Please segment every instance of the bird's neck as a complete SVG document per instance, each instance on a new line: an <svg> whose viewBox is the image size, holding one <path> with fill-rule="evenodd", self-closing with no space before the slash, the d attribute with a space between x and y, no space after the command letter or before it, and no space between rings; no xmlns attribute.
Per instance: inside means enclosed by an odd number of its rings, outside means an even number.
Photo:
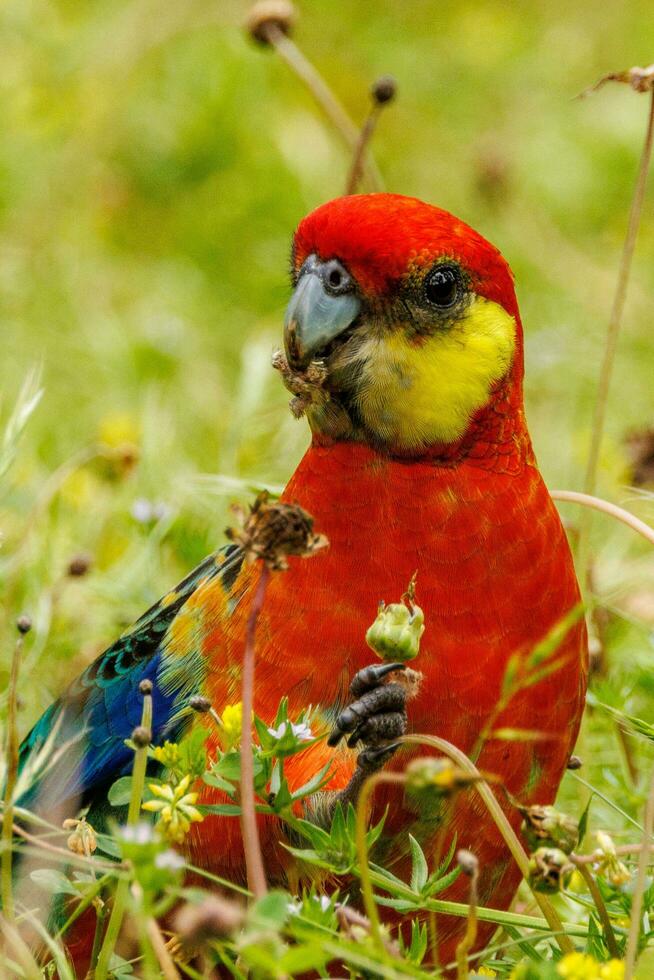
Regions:
<svg viewBox="0 0 654 980"><path fill-rule="evenodd" d="M526 423L523 405L521 378L513 373L497 385L488 404L475 413L463 435L453 442L437 442L412 450L376 439L374 433L353 423L343 410L339 413L309 413L313 436L313 446L325 448L354 443L366 445L373 456L407 461L429 462L436 466L452 467L464 462L482 469L498 472L519 472L527 465L535 465L535 459Z"/></svg>

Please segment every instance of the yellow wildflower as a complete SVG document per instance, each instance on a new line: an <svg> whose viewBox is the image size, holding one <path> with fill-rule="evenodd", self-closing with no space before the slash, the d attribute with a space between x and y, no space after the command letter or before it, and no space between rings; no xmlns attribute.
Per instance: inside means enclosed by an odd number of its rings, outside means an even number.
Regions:
<svg viewBox="0 0 654 980"><path fill-rule="evenodd" d="M624 965L621 961L614 959L604 964L599 964L591 955L578 952L574 952L563 957L557 966L557 973L566 980L623 980L624 974Z"/></svg>
<svg viewBox="0 0 654 980"><path fill-rule="evenodd" d="M171 769L179 765L181 757L179 749L177 744L166 740L162 746L155 747L152 751L152 756L166 768Z"/></svg>
<svg viewBox="0 0 654 980"><path fill-rule="evenodd" d="M191 823L203 821L203 816L194 805L197 801L198 792L187 792L191 781L191 775L186 775L175 788L169 785L149 784L149 788L156 799L148 801L142 805L142 809L159 814L158 830L169 840L180 844L188 832Z"/></svg>
<svg viewBox="0 0 654 980"><path fill-rule="evenodd" d="M242 729L242 703L238 702L225 708L221 716L222 732L224 749L227 751L237 745L240 741Z"/></svg>

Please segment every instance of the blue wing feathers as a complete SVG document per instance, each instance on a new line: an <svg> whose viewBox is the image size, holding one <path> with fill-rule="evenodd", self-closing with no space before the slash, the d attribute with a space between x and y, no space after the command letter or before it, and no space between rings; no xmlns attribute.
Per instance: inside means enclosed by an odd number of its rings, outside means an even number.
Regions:
<svg viewBox="0 0 654 980"><path fill-rule="evenodd" d="M165 600L154 605L126 633L91 664L45 712L22 743L20 750L19 772L36 756L56 726L55 752L60 746L68 746L40 779L33 780L18 802L24 806L55 806L70 800L82 805L131 768L133 754L124 742L141 720L142 700L138 685L148 678L153 684L153 742L179 738L188 722L189 713L179 709L180 691L186 701L196 682L195 675L185 678L183 666L176 688L160 681L165 655L162 642L173 620L200 583L216 577L229 592L244 558L239 548L229 545L219 553L208 557ZM188 671L192 672L196 663L188 663Z"/></svg>

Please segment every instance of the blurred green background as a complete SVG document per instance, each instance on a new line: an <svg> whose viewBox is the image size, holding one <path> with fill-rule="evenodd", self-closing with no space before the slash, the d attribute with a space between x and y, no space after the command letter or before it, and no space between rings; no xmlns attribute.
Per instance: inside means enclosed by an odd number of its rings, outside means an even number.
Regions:
<svg viewBox="0 0 654 980"><path fill-rule="evenodd" d="M0 283L2 411L7 419L26 373L42 363L43 398L30 421L0 496L0 577L7 653L17 612L30 611L37 627L24 666L25 726L67 679L204 554L220 544L229 502L253 485L283 485L307 444L307 426L289 417L286 394L269 364L288 295L287 267L292 229L306 211L343 191L348 157L300 85L274 53L253 44L241 29L248 3L156 0L8 0L0 13ZM527 412L539 460L550 485L579 489L586 455L594 390L647 112L647 97L615 84L582 101L573 98L605 72L654 61L654 14L650 0L623 3L394 1L301 2L295 37L358 122L366 115L370 82L386 72L397 78L400 98L384 115L373 147L388 189L421 197L457 213L501 247L514 270L527 335ZM652 498L626 489L625 433L654 424L652 302L654 291L654 194L649 189L610 404L601 480L603 492L654 521ZM651 560L628 533L595 521L599 591L623 613L610 624L612 644L628 651L628 661L615 660L610 695L635 708L650 694L654 579ZM71 558L83 551L93 560L90 573L76 580L65 574ZM92 456L99 440L113 448L112 459Z"/></svg>

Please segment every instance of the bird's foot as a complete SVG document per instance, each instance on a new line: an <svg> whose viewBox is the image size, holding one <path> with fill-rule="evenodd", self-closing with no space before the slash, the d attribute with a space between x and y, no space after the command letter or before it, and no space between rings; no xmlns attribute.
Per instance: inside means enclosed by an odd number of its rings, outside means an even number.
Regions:
<svg viewBox="0 0 654 980"><path fill-rule="evenodd" d="M356 804L362 784L369 775L379 770L388 762L399 746L397 739L406 733L407 725L406 703L417 683L418 676L415 671L407 670L405 664L399 663L375 664L364 668L356 673L350 685L351 703L339 714L328 740L329 746L336 746L343 737L347 737L347 744L351 749L361 742L362 747L357 759L357 767L347 786L333 798L332 811L338 801L343 805Z"/></svg>

